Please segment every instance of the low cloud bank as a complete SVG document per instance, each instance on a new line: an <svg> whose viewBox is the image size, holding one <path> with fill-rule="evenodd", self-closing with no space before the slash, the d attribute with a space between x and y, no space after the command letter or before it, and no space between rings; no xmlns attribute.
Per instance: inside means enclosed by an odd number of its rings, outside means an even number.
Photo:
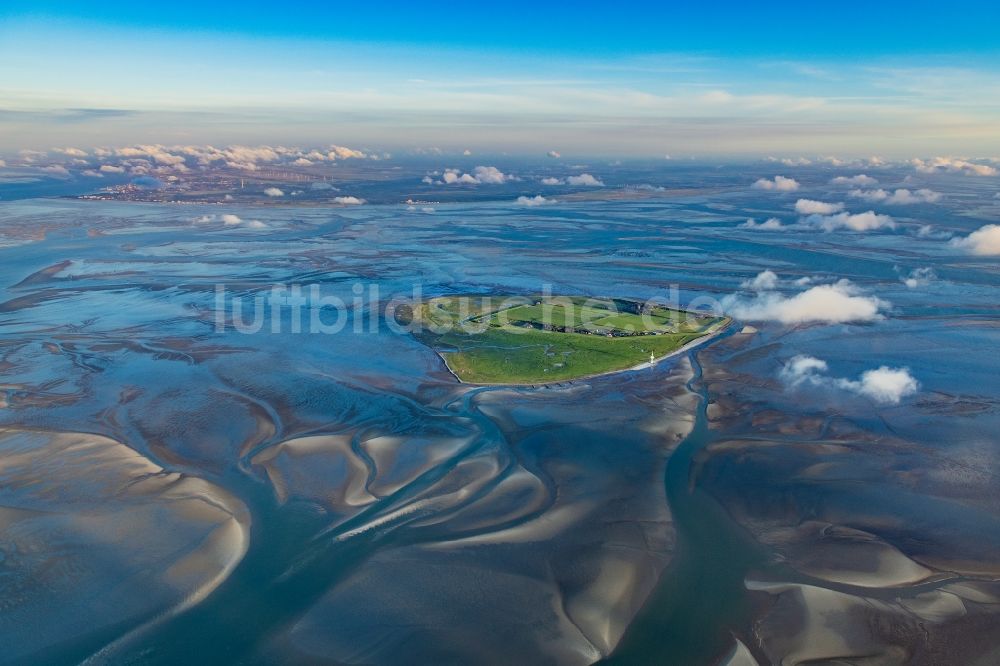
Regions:
<svg viewBox="0 0 1000 666"><path fill-rule="evenodd" d="M877 214L873 211L868 211L861 213L854 214L847 212L842 212L832 215L813 214L804 219L806 224L816 226L827 232L845 228L857 231L866 231L884 228L894 229L896 225L893 218L889 215Z"/></svg>
<svg viewBox="0 0 1000 666"><path fill-rule="evenodd" d="M759 223L752 218L747 219L747 221L740 225L741 228L752 229L757 229L767 231L775 231L783 229L785 227L778 218L773 217Z"/></svg>
<svg viewBox="0 0 1000 666"><path fill-rule="evenodd" d="M877 184L878 180L865 174L860 174L853 176L839 176L831 179L830 184L834 185L849 186L872 186Z"/></svg>
<svg viewBox="0 0 1000 666"><path fill-rule="evenodd" d="M588 173L582 173L578 175L572 175L565 178L547 177L541 179L541 184L550 186L559 185L566 185L596 187L605 187L604 182L598 178Z"/></svg>
<svg viewBox="0 0 1000 666"><path fill-rule="evenodd" d="M942 157L937 157L931 160L914 159L910 162L919 173L960 173L981 176L992 176L998 173L996 168L988 165L979 164L956 158Z"/></svg>
<svg viewBox="0 0 1000 666"><path fill-rule="evenodd" d="M760 178L752 184L752 188L757 189L789 192L799 190L800 184L794 179L778 175L772 179Z"/></svg>
<svg viewBox="0 0 1000 666"><path fill-rule="evenodd" d="M830 284L817 285L800 292L790 295L776 291L782 282L773 271L764 271L754 278L743 283L742 288L755 293L739 293L722 298L722 305L724 312L738 319L753 321L776 321L784 324L868 322L883 319L882 311L891 305L887 302L872 295L867 295L846 279ZM801 280L793 284L803 285Z"/></svg>
<svg viewBox="0 0 1000 666"><path fill-rule="evenodd" d="M570 176L566 178L566 183L570 185L579 186L600 187L604 187L604 182L588 173L584 173L574 176Z"/></svg>
<svg viewBox="0 0 1000 666"><path fill-rule="evenodd" d="M809 215L814 214L823 215L827 215L839 212L843 210L845 204L839 203L830 203L807 199L797 199L795 206L795 211L801 215Z"/></svg>
<svg viewBox="0 0 1000 666"><path fill-rule="evenodd" d="M532 207L554 203L554 200L545 197L541 195L537 195L533 197L519 196L515 202L520 205Z"/></svg>
<svg viewBox="0 0 1000 666"><path fill-rule="evenodd" d="M207 214L196 218L192 221L197 224L206 224L220 222L226 226L238 226L253 229L262 229L267 228L266 224L258 220L245 220L234 214Z"/></svg>
<svg viewBox="0 0 1000 666"><path fill-rule="evenodd" d="M913 191L906 189L898 189L891 192L881 189L867 190L856 189L849 192L849 196L871 202L883 203L893 205L908 205L924 203L934 203L940 200L942 195L937 192L924 188Z"/></svg>
<svg viewBox="0 0 1000 666"><path fill-rule="evenodd" d="M867 231L885 228L894 229L896 225L895 220L890 215L878 214L871 210L860 213L851 213L844 210L844 204L840 202L826 202L802 198L795 201L794 210L800 217L796 224L786 225L776 218L771 218L759 223L752 218L741 224L739 228L773 231L785 229L805 230L817 228L827 232L843 229L858 231ZM923 200L937 200L929 195L941 196L926 190L919 191L929 193ZM904 191L912 197L923 196ZM895 196L886 194L886 197Z"/></svg>
<svg viewBox="0 0 1000 666"><path fill-rule="evenodd" d="M439 182L449 185L470 185L489 184L494 185L519 180L517 177L502 172L497 168L493 166L478 166L473 169L471 173L463 173L461 170L452 168L445 169Z"/></svg>
<svg viewBox="0 0 1000 666"><path fill-rule="evenodd" d="M919 383L911 374L908 368L893 368L883 365L876 369L865 371L858 380L830 377L825 374L828 370L826 361L810 356L800 355L791 359L779 372L780 378L791 388L808 385L846 390L884 404L897 404L904 398L917 393L920 387Z"/></svg>
<svg viewBox="0 0 1000 666"><path fill-rule="evenodd" d="M988 224L973 232L969 236L961 238L955 238L950 241L950 246L960 249L977 256L1000 256L1000 225L994 224Z"/></svg>

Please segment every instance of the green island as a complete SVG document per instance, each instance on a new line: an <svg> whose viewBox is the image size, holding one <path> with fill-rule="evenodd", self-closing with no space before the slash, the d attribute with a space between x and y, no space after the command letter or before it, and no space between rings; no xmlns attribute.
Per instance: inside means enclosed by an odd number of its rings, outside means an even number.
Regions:
<svg viewBox="0 0 1000 666"><path fill-rule="evenodd" d="M684 348L695 341L717 334L731 322L729 318L653 305L625 299L600 299L560 296L477 296L438 296L410 307L399 318L411 328L418 339L438 352L451 372L462 382L478 384L508 384L515 385L549 383L595 376L651 364Z"/></svg>

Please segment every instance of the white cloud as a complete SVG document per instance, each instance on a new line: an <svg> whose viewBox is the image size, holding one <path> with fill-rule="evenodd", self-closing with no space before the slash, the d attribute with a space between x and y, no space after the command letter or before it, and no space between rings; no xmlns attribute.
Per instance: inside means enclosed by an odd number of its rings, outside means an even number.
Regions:
<svg viewBox="0 0 1000 666"><path fill-rule="evenodd" d="M784 158L779 161L784 165L789 166L806 166L811 164L811 160L803 157L797 158Z"/></svg>
<svg viewBox="0 0 1000 666"><path fill-rule="evenodd" d="M743 281L740 285L741 289L757 292L764 292L773 291L783 284L789 284L788 282L784 281L774 272L770 270L764 270L752 278ZM791 281L790 284L798 286L803 286L813 283L813 278L809 276L804 276Z"/></svg>
<svg viewBox="0 0 1000 666"><path fill-rule="evenodd" d="M805 223L817 226L828 232L843 228L859 231L866 231L883 228L895 228L895 222L891 216L874 213L874 210L856 214L844 212L833 215L824 215L814 214L805 218Z"/></svg>
<svg viewBox="0 0 1000 666"><path fill-rule="evenodd" d="M846 176L839 176L831 179L830 184L834 185L857 186L872 186L877 184L878 180L865 174L860 174L848 177Z"/></svg>
<svg viewBox="0 0 1000 666"><path fill-rule="evenodd" d="M63 148L55 148L54 150L68 156L77 157L85 157L89 154L85 151L77 148L71 147L67 147Z"/></svg>
<svg viewBox="0 0 1000 666"><path fill-rule="evenodd" d="M599 187L603 187L604 183L599 179L588 173L581 173L580 175L572 176L568 176L566 179L567 184L578 186Z"/></svg>
<svg viewBox="0 0 1000 666"><path fill-rule="evenodd" d="M918 227L914 232L915 236L919 238L925 238L937 240L950 240L954 235L952 232L944 230L936 230L931 224L925 224Z"/></svg>
<svg viewBox="0 0 1000 666"><path fill-rule="evenodd" d="M247 228L258 229L268 228L266 224L258 220L245 220L235 214L230 214L207 214L194 218L193 222L197 224L204 224L216 222L221 222L226 226L233 227L238 226Z"/></svg>
<svg viewBox="0 0 1000 666"><path fill-rule="evenodd" d="M882 366L877 369L865 371L859 381L854 381L842 379L837 381L837 386L861 394L881 403L898 404L903 398L916 393L919 389L919 382L912 376L907 368L891 368L887 366Z"/></svg>
<svg viewBox="0 0 1000 666"><path fill-rule="evenodd" d="M217 150L211 147L206 147L201 154L208 156L214 161L220 159L224 161L255 163L258 162L274 162L280 160L280 155L276 150L269 146L255 146L233 145L221 150Z"/></svg>
<svg viewBox="0 0 1000 666"><path fill-rule="evenodd" d="M106 173L114 173L118 174L126 172L125 171L124 167L109 165L104 164L100 166L100 171Z"/></svg>
<svg viewBox="0 0 1000 666"><path fill-rule="evenodd" d="M0 168L6 167L7 165L5 160L1 159L0 160Z"/></svg>
<svg viewBox="0 0 1000 666"><path fill-rule="evenodd" d="M763 222L758 223L754 219L750 218L744 223L738 226L742 228L770 231L780 230L786 228L778 218L771 217Z"/></svg>
<svg viewBox="0 0 1000 666"><path fill-rule="evenodd" d="M353 196L338 196L333 198L333 202L344 205L361 205L367 202L366 200Z"/></svg>
<svg viewBox="0 0 1000 666"><path fill-rule="evenodd" d="M284 191L278 188L274 187L268 187L263 192L266 196L271 197L280 197L284 196Z"/></svg>
<svg viewBox="0 0 1000 666"><path fill-rule="evenodd" d="M519 205L527 206L531 207L554 203L553 199L548 199L541 195L537 195L533 197L519 196L516 201Z"/></svg>
<svg viewBox="0 0 1000 666"><path fill-rule="evenodd" d="M800 185L796 180L779 175L771 179L761 178L753 183L752 188L756 189L782 191L787 192L795 191L799 189Z"/></svg>
<svg viewBox="0 0 1000 666"><path fill-rule="evenodd" d="M224 148L218 148L211 146L184 145L167 148L160 146L137 146L134 154L151 153L151 149L157 149L161 152L168 150L195 158L200 166L206 166L220 162L231 168L248 171L256 171L258 163L271 163L280 161L283 156L307 159L314 162L326 159L326 154L315 150L303 155L302 151L283 147L231 145Z"/></svg>
<svg viewBox="0 0 1000 666"><path fill-rule="evenodd" d="M557 158L562 157L560 153L554 150L551 150L547 152L547 156L551 158Z"/></svg>
<svg viewBox="0 0 1000 666"><path fill-rule="evenodd" d="M92 169L88 169L81 172L81 175L89 177L103 178L103 174L98 171Z"/></svg>
<svg viewBox="0 0 1000 666"><path fill-rule="evenodd" d="M789 386L793 388L806 384L823 387L837 388L853 392L883 404L897 404L905 397L915 394L919 389L919 383L910 373L909 368L892 368L883 365L876 369L865 371L858 380L828 377L824 374L828 369L828 363L812 356L798 355L785 364L779 373L779 377Z"/></svg>
<svg viewBox="0 0 1000 666"><path fill-rule="evenodd" d="M302 157L293 161L292 164L296 166L309 166L313 165L313 161L310 160L304 157Z"/></svg>
<svg viewBox="0 0 1000 666"><path fill-rule="evenodd" d="M797 199L795 206L795 211L800 214L805 215L817 214L820 215L829 215L841 211L844 207L842 203L830 203L807 199Z"/></svg>
<svg viewBox="0 0 1000 666"><path fill-rule="evenodd" d="M445 170L441 177L444 184L502 184L509 181L519 180L517 177L505 174L495 167L491 166L478 166L473 169L472 173L463 173L458 169L450 168Z"/></svg>
<svg viewBox="0 0 1000 666"><path fill-rule="evenodd" d="M347 159L354 158L358 159L365 158L366 154L361 151L341 146L332 145L327 155L329 159Z"/></svg>
<svg viewBox="0 0 1000 666"><path fill-rule="evenodd" d="M950 241L951 246L964 250L971 254L981 256L1000 256L1000 225L994 224L987 224L964 238L955 238Z"/></svg>
<svg viewBox="0 0 1000 666"><path fill-rule="evenodd" d="M750 289L754 291L773 291L778 285L779 280L777 274L769 270L765 270L753 278L745 281L740 286L745 289Z"/></svg>
<svg viewBox="0 0 1000 666"><path fill-rule="evenodd" d="M564 184L564 181L561 179L553 177L544 177L540 182L544 185L551 186Z"/></svg>
<svg viewBox="0 0 1000 666"><path fill-rule="evenodd" d="M882 318L881 310L888 307L888 303L876 297L865 295L847 279L831 284L818 285L791 296L770 290L760 291L752 296L741 294L730 295L722 299L723 310L736 318L753 321L775 321L787 324L793 324L813 322L837 323L873 321ZM766 276L763 280L765 285L770 280Z"/></svg>
<svg viewBox="0 0 1000 666"><path fill-rule="evenodd" d="M779 372L779 377L787 384L793 387L797 386L816 377L816 373L828 371L828 364L824 361L817 358L805 355L797 355L785 364Z"/></svg>
<svg viewBox="0 0 1000 666"><path fill-rule="evenodd" d="M849 191L849 196L862 199L871 202L878 202L897 205L905 205L936 202L940 200L942 195L929 189L924 188L913 191L906 189L897 189L891 193L881 188L873 190L863 190L857 189Z"/></svg>
<svg viewBox="0 0 1000 666"><path fill-rule="evenodd" d="M463 151L463 155L466 156L470 156L472 155L472 151L468 149L466 149Z"/></svg>
<svg viewBox="0 0 1000 666"><path fill-rule="evenodd" d="M463 174L458 169L447 169L443 174L442 179L445 184L479 184L475 177L467 173Z"/></svg>
<svg viewBox="0 0 1000 666"><path fill-rule="evenodd" d="M64 167L60 165L51 165L49 166L39 167L40 170L49 173L60 175L69 175L69 171Z"/></svg>
<svg viewBox="0 0 1000 666"><path fill-rule="evenodd" d="M921 286L925 286L938 278L936 274L931 267L915 268L907 275L901 278L902 282L909 288L913 289Z"/></svg>
<svg viewBox="0 0 1000 666"><path fill-rule="evenodd" d="M961 173L982 176L991 176L997 174L997 169L991 166L973 163L962 159L943 157L937 157L931 160L912 159L911 163L919 173L936 173L940 172Z"/></svg>
<svg viewBox="0 0 1000 666"><path fill-rule="evenodd" d="M139 145L118 149L115 151L118 156L125 157L148 157L158 164L173 165L183 164L185 160L184 156L172 154L166 147L158 144L151 145Z"/></svg>
<svg viewBox="0 0 1000 666"><path fill-rule="evenodd" d="M511 178L495 167L491 166L476 166L473 172L475 178L479 183L490 184L502 184Z"/></svg>

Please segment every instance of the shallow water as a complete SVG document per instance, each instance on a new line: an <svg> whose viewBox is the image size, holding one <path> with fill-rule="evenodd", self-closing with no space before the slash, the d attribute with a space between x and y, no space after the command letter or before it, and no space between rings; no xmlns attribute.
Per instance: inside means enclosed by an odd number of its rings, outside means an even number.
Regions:
<svg viewBox="0 0 1000 666"><path fill-rule="evenodd" d="M758 661L872 654L923 664L947 654L980 658L963 638L999 625L994 580L1000 568L997 433L998 424L996 262L954 253L944 241L915 234L921 223L964 234L994 218L998 207L987 184L955 177L944 204L901 211L894 233L762 232L737 228L748 215L787 214L788 201L743 190L691 197L564 203L537 210L490 202L437 205L433 215L388 205L351 210L226 208L267 228L253 229L193 222L220 207L33 200L0 204L4 238L17 243L0 248L0 425L37 432L93 433L124 445L151 474L109 455L99 467L118 484L98 485L92 454L52 451L48 472L16 456L11 439L0 437L6 483L0 493L0 595L6 606L0 626L6 661L195 662L469 663L719 662L741 641ZM412 294L538 292L643 298L678 291L681 303L730 293L765 268L789 282L805 275L821 282L845 278L893 305L872 323L793 326L763 322L653 368L549 387L511 389L458 386L432 350L374 318L367 299ZM277 283L312 285L351 304L360 283L364 301L336 335L293 333L287 311L253 335L216 327L216 285L249 301ZM878 365L907 366L921 384L919 393L891 406L824 385L789 389L777 377L783 363L798 353L823 358L831 376L853 378ZM907 288L899 277L920 266L933 268L938 278L918 289ZM201 483L180 503L172 486L180 477ZM811 618L818 611L834 618L816 641ZM124 520L140 506L157 519ZM244 555L232 524L248 534Z"/></svg>

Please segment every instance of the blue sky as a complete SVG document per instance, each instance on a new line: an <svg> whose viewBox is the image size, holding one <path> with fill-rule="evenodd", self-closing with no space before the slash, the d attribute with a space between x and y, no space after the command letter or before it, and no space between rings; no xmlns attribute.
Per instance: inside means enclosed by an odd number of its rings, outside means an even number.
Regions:
<svg viewBox="0 0 1000 666"><path fill-rule="evenodd" d="M529 3L373 3L311 7L298 3L76 3L35 1L0 5L0 148L143 142L335 142L393 149L426 146L531 153L556 145L566 152L631 155L869 154L1000 153L1000 8L990 3L753 3L578 3L560 8Z"/></svg>

